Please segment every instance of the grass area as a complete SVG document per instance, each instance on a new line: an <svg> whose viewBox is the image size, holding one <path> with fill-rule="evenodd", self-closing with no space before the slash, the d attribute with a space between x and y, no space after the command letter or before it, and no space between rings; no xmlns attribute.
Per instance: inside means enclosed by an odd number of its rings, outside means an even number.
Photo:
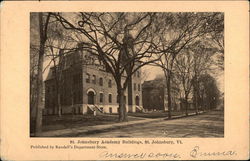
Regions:
<svg viewBox="0 0 250 161"><path fill-rule="evenodd" d="M163 118L168 117L168 112L164 111L151 111L153 112L138 113L130 113L127 115L135 117L152 118ZM172 111L172 116L176 116L185 114L185 111ZM189 110L188 113L193 113L196 111L192 110Z"/></svg>
<svg viewBox="0 0 250 161"><path fill-rule="evenodd" d="M64 129L74 128L86 126L92 126L99 125L110 124L118 122L118 115L110 115L107 114L103 115L99 115L95 116L91 115L62 115L61 117L54 115L47 116L43 116L43 131L59 130ZM142 120L142 118L130 117L127 119L130 121L138 120ZM32 126L31 129L34 129ZM35 125L30 125L33 126Z"/></svg>
<svg viewBox="0 0 250 161"><path fill-rule="evenodd" d="M95 116L91 115L63 115L60 117L55 115L43 116L43 131L59 130L63 129L78 128L76 127L91 126L100 125L116 123L118 122L118 114L107 114L103 115L99 115ZM144 118L153 118L151 119L158 118L167 118L168 116L168 112L158 111L152 111L154 112L140 113L128 113L128 120L130 121L141 120ZM186 113L185 112L179 111L172 111L172 116L182 115ZM31 121L31 127L30 125L31 133L35 132L34 131L34 121ZM187 113L192 113L196 111L191 110Z"/></svg>

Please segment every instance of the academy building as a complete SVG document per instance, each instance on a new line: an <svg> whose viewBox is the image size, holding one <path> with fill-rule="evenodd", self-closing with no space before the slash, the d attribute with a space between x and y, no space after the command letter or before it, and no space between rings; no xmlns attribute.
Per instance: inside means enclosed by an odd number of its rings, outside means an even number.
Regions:
<svg viewBox="0 0 250 161"><path fill-rule="evenodd" d="M92 113L93 111L97 111L103 113L118 113L118 108L117 91L116 84L111 73L107 71L97 58L96 60L95 57L87 52L82 50L78 50L72 53L60 57L59 61L61 65L57 65L56 67L51 67L49 71L48 75L45 81L45 107L43 113L45 115L49 115L58 114L58 109L57 100L60 99L61 105L61 114L83 114ZM126 108L128 112L133 112L142 111L142 97L141 76L141 72L139 69L132 77L129 82L125 96ZM60 87L58 88L57 82L60 82Z"/></svg>

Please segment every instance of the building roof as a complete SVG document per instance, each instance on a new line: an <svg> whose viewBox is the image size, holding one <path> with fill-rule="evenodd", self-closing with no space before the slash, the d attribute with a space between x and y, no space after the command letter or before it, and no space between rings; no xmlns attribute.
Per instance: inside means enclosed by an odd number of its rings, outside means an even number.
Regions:
<svg viewBox="0 0 250 161"><path fill-rule="evenodd" d="M153 80L145 81L144 82L142 85L143 88L164 88L165 86L164 81L156 79L157 80Z"/></svg>

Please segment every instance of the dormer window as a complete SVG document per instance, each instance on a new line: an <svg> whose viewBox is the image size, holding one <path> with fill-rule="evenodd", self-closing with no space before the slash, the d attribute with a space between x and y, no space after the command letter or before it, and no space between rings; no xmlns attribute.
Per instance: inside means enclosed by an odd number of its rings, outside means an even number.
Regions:
<svg viewBox="0 0 250 161"><path fill-rule="evenodd" d="M86 82L89 83L90 83L90 74L87 73L86 76Z"/></svg>
<svg viewBox="0 0 250 161"><path fill-rule="evenodd" d="M96 75L93 75L93 78L92 83L95 84L96 84Z"/></svg>
<svg viewBox="0 0 250 161"><path fill-rule="evenodd" d="M112 86L112 80L109 79L108 86L110 89Z"/></svg>
<svg viewBox="0 0 250 161"><path fill-rule="evenodd" d="M99 79L99 85L102 86L103 86L103 78L101 76Z"/></svg>

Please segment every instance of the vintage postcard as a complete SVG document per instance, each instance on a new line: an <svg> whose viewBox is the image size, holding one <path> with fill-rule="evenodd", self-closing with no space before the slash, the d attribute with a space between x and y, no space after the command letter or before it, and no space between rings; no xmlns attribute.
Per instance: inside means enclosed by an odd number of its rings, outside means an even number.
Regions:
<svg viewBox="0 0 250 161"><path fill-rule="evenodd" d="M6 160L221 160L227 159L232 160L249 159L249 5L247 1L199 1L64 1L16 2L6 1L1 4L1 159Z"/></svg>

